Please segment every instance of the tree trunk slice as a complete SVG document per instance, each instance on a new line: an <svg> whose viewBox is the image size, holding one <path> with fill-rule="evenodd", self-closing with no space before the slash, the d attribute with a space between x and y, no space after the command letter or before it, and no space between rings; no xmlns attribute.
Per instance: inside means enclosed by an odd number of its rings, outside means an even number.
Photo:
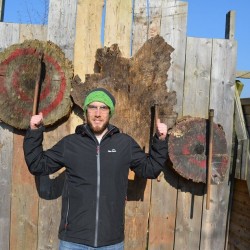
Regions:
<svg viewBox="0 0 250 250"><path fill-rule="evenodd" d="M32 112L35 85L37 78L39 67L39 54L44 53L41 69L41 84L39 92L38 105L38 111L43 113L45 126L53 124L60 119L68 115L72 106L72 102L70 97L71 83L73 76L73 67L70 61L66 59L64 54L58 46L51 42L47 42L35 40L27 40L20 44L15 44L9 47L0 53L0 119L7 124L19 129L27 129Z"/></svg>
<svg viewBox="0 0 250 250"><path fill-rule="evenodd" d="M187 179L191 179L195 182L201 182L206 183L207 174L208 152L209 140L208 136L209 126L209 121L202 118L182 118L174 127L171 131L168 142L169 156L173 164L173 168L182 176ZM213 123L213 136L212 140L213 146L211 166L211 183L218 184L223 181L228 168L228 163L227 144L224 131L221 126Z"/></svg>

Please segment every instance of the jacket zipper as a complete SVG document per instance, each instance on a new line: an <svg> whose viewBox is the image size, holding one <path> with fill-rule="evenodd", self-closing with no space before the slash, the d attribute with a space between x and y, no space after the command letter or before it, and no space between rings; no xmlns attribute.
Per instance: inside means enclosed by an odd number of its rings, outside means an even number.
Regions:
<svg viewBox="0 0 250 250"><path fill-rule="evenodd" d="M100 196L100 143L98 143L95 137L90 133L88 133L91 138L97 143L97 156L96 154L97 160L97 184L96 201L96 214L95 227L95 231L94 246L97 247L98 242L98 238L99 220L99 214ZM106 133L101 140L102 141L114 128L113 128Z"/></svg>
<svg viewBox="0 0 250 250"><path fill-rule="evenodd" d="M67 231L68 221L69 207L69 194L68 196L67 203L68 201L67 208L66 217L64 229L66 230L64 231Z"/></svg>
<svg viewBox="0 0 250 250"><path fill-rule="evenodd" d="M95 229L95 235L94 246L97 247L98 236L99 220L99 211L100 195L100 145L98 145L97 148L97 185L96 202L96 219L95 224L96 222Z"/></svg>

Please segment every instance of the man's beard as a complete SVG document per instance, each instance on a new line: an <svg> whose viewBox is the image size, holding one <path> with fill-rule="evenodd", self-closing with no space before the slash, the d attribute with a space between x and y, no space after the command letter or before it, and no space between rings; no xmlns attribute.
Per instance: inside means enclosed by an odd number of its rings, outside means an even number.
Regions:
<svg viewBox="0 0 250 250"><path fill-rule="evenodd" d="M105 130L107 127L109 123L109 121L107 121L101 126L96 126L94 127L91 122L90 122L88 118L87 119L87 123L89 126L92 132L97 135L101 135Z"/></svg>

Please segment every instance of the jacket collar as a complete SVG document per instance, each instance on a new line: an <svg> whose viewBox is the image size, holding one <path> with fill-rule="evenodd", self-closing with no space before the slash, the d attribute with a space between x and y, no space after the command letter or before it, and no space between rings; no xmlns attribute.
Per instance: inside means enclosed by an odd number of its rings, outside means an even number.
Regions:
<svg viewBox="0 0 250 250"><path fill-rule="evenodd" d="M88 135L92 136L94 135L91 130L89 126L85 123L86 124L79 125L76 127L75 132L77 134L81 134L83 136ZM108 127L108 133L107 131L106 136L110 136L116 133L119 133L120 132L118 128L116 126L109 124Z"/></svg>

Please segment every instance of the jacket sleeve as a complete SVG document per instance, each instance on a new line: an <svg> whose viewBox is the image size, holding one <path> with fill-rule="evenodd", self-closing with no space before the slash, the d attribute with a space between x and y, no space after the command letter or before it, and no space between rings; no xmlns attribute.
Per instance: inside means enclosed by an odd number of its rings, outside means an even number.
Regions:
<svg viewBox="0 0 250 250"><path fill-rule="evenodd" d="M46 151L43 151L43 145L42 147L44 127L34 130L28 129L24 138L23 147L24 151L24 155L26 163L31 174L36 175L47 175L55 172L64 166L63 154L64 150L64 141L63 139L50 149Z"/></svg>
<svg viewBox="0 0 250 250"><path fill-rule="evenodd" d="M157 177L163 169L166 163L168 155L167 140L161 141L163 140L159 140L156 136L154 136L152 145L150 150L150 154L148 155L144 152L136 142L132 139L131 154L132 158L131 167L129 168L135 172L137 176L144 178L152 179L157 178Z"/></svg>

